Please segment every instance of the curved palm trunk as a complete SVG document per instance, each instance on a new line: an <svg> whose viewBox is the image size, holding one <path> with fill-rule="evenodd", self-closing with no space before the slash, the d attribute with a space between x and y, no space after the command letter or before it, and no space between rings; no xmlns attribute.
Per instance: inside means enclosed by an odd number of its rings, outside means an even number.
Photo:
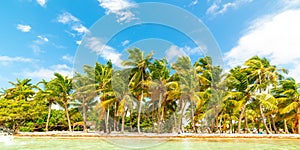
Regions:
<svg viewBox="0 0 300 150"><path fill-rule="evenodd" d="M245 133L249 133L250 131L249 132L248 122L246 110L246 107L244 113L245 127Z"/></svg>
<svg viewBox="0 0 300 150"><path fill-rule="evenodd" d="M123 111L122 118L122 122L121 129L121 133L124 134L124 130L125 118L127 111L127 109L124 113Z"/></svg>
<svg viewBox="0 0 300 150"><path fill-rule="evenodd" d="M275 116L273 117L272 115L272 125L274 129L274 132L277 134L278 133L277 128L275 122Z"/></svg>
<svg viewBox="0 0 300 150"><path fill-rule="evenodd" d="M71 132L72 131L70 119L68 109L67 104L65 101L64 104L67 120L68 122L69 132Z"/></svg>
<svg viewBox="0 0 300 150"><path fill-rule="evenodd" d="M284 123L285 133L288 134L289 134L288 127L287 128L287 123L286 119L284 119Z"/></svg>
<svg viewBox="0 0 300 150"><path fill-rule="evenodd" d="M269 129L266 122L266 119L263 112L262 104L259 104L260 112L261 118L262 116L263 124L267 132L267 134L272 134Z"/></svg>
<svg viewBox="0 0 300 150"><path fill-rule="evenodd" d="M52 103L51 101L48 107L48 114L47 118L46 127L45 131L48 132L49 121L50 119L51 111L51 107Z"/></svg>
<svg viewBox="0 0 300 150"><path fill-rule="evenodd" d="M237 131L240 135L241 131L241 124L243 116L244 112L245 114L245 109L246 103L242 108L239 118L238 125L238 127Z"/></svg>

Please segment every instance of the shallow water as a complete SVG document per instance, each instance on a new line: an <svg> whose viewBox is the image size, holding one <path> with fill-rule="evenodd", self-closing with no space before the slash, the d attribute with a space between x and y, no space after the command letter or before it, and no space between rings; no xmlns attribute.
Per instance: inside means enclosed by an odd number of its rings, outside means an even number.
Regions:
<svg viewBox="0 0 300 150"><path fill-rule="evenodd" d="M5 142L7 143L0 142L0 150L39 150L43 149L48 150L66 150L64 149L78 150L85 149L83 150L91 149L112 150L135 149L158 150L164 149L177 150L235 150L233 149L242 150L254 150L261 149L268 150L272 149L283 150L300 150L300 140L269 139L215 139L211 138L207 139L178 139L174 140L162 139L127 139L123 138L117 139L103 139L91 138L93 139L79 138L68 139L62 138L14 138L13 142Z"/></svg>

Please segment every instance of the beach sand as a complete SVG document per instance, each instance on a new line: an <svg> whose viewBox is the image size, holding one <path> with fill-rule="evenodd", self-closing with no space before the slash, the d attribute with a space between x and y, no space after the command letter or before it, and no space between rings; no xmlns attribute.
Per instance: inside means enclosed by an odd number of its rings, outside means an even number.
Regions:
<svg viewBox="0 0 300 150"><path fill-rule="evenodd" d="M173 133L167 134L145 133L137 134L139 133L124 133L126 134L115 133L105 134L107 133L93 132L86 133L75 131L77 132L59 131L52 131L48 132L21 132L17 134L14 135L14 137L30 138L31 137L43 137L48 138L48 137L69 138L165 138L169 139L188 138L265 138L286 139L300 139L300 134L195 134L189 133L177 134Z"/></svg>

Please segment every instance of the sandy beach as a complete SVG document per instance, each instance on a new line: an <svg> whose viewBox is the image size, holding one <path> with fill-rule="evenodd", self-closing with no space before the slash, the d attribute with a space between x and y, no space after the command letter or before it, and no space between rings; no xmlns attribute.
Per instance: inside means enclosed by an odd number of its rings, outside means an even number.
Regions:
<svg viewBox="0 0 300 150"><path fill-rule="evenodd" d="M165 138L170 139L191 138L264 138L285 139L300 139L300 135L298 134L193 134L189 133L179 134L171 134L173 133L167 134L145 133L137 134L139 133L124 133L126 134L114 133L109 134L103 133L91 132L87 133L79 132L72 132L62 131L56 132L58 131L53 131L51 132L21 132L17 134L14 135L14 137L27 138L34 137L49 138L47 137L68 138Z"/></svg>

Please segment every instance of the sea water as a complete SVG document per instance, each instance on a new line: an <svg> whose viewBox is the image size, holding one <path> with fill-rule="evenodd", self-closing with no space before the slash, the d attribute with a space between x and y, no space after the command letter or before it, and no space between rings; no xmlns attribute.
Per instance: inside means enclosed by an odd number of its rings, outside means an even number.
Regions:
<svg viewBox="0 0 300 150"><path fill-rule="evenodd" d="M261 139L241 139L215 138L187 139L167 139L127 138L115 138L111 139L95 138L58 138L54 137L50 138L19 138L15 137L13 141L8 143L0 142L0 150L68 150L66 149L75 150L93 150L97 149L102 150L112 150L135 149L158 150L164 149L175 150L243 150L271 150L300 150L300 140L274 139L267 139L269 138Z"/></svg>

